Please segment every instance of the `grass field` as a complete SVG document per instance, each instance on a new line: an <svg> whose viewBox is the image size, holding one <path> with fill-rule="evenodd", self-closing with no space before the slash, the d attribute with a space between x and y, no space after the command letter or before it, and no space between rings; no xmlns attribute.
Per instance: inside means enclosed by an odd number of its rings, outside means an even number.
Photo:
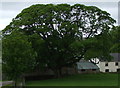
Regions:
<svg viewBox="0 0 120 88"><path fill-rule="evenodd" d="M113 73L111 74L109 73L99 73L95 74L80 74L68 76L63 78L55 79L44 80L36 81L30 81L26 82L26 86L117 86L118 84L118 74L116 73L117 74Z"/></svg>

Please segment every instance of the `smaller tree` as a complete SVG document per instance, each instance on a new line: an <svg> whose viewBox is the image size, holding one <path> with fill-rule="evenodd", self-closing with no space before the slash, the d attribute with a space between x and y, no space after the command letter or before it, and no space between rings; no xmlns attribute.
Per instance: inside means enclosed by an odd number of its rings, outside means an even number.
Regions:
<svg viewBox="0 0 120 88"><path fill-rule="evenodd" d="M35 58L36 54L33 50L30 42L28 42L28 40L27 36L26 36L23 34L18 32L14 32L9 35L3 37L3 52L2 54L3 58L2 62L3 60L3 71L9 79L14 80L15 82L15 88L20 81L24 81L20 78L24 78L24 73L29 71L34 68L35 62Z"/></svg>

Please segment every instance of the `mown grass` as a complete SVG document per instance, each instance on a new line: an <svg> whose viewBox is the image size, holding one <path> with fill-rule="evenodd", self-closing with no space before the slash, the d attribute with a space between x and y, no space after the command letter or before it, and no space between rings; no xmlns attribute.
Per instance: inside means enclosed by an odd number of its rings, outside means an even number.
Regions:
<svg viewBox="0 0 120 88"><path fill-rule="evenodd" d="M96 74L78 74L65 77L56 79L41 80L39 81L30 81L26 82L26 86L117 86L118 84L118 74L116 73L98 73Z"/></svg>

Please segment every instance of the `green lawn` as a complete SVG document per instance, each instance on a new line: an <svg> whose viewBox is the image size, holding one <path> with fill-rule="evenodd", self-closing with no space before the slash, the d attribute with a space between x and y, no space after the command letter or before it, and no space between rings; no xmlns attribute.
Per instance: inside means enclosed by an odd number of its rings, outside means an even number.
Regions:
<svg viewBox="0 0 120 88"><path fill-rule="evenodd" d="M99 73L95 74L82 74L72 75L67 77L56 79L43 80L37 81L30 81L26 82L26 86L117 86L118 84L118 74L116 73L117 74L113 73L115 74L111 73L113 74L107 73Z"/></svg>

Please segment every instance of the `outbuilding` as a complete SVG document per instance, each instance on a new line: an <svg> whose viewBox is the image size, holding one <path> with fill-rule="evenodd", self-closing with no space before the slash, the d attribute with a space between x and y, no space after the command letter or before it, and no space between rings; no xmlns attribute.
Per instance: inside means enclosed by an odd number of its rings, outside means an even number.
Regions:
<svg viewBox="0 0 120 88"><path fill-rule="evenodd" d="M77 62L77 69L78 73L95 73L99 72L99 67L96 65L88 61L79 61L81 62Z"/></svg>

